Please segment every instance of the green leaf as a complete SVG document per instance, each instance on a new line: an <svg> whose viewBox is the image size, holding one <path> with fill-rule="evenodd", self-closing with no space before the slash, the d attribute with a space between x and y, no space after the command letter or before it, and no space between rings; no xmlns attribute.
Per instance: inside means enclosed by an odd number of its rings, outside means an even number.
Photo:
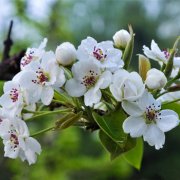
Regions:
<svg viewBox="0 0 180 180"><path fill-rule="evenodd" d="M112 160L114 159L123 153L127 151L133 147L134 147L136 142L135 143L135 139L133 139L128 136L128 142L127 140L126 145L123 149L119 144L120 143L118 143L113 140L105 133L101 130L99 132L99 137L103 146L110 154L111 161Z"/></svg>
<svg viewBox="0 0 180 180"><path fill-rule="evenodd" d="M127 116L126 115L121 108L110 114L105 116L101 116L95 113L93 113L93 116L96 122L99 126L102 131L102 133L100 130L100 134L99 136L101 141L103 145L111 154L111 159L113 159L122 153L127 151L131 149L135 146L135 139L130 138L127 134L125 134L123 130L122 125Z"/></svg>
<svg viewBox="0 0 180 180"><path fill-rule="evenodd" d="M55 103L57 99L57 102L64 104L62 105L67 105L68 106L69 105L76 106L74 103L72 98L65 93L60 93L56 91L54 93L54 97L55 101L54 101Z"/></svg>
<svg viewBox="0 0 180 180"><path fill-rule="evenodd" d="M0 81L0 97L3 93L3 91L4 81Z"/></svg>
<svg viewBox="0 0 180 180"><path fill-rule="evenodd" d="M180 104L176 102L169 104L165 104L163 105L162 103L162 109L170 109L174 111L179 114L180 114Z"/></svg>
<svg viewBox="0 0 180 180"><path fill-rule="evenodd" d="M132 56L134 47L134 35L133 30L131 25L129 25L129 30L131 37L131 38L127 45L123 54L123 58L122 58L124 61L124 69L128 69Z"/></svg>
<svg viewBox="0 0 180 180"><path fill-rule="evenodd" d="M137 169L139 170L141 168L141 164L143 155L143 143L142 138L138 138L136 142L137 142L135 147L127 152L124 153L123 156L126 161L131 165Z"/></svg>
<svg viewBox="0 0 180 180"><path fill-rule="evenodd" d="M105 116L101 116L94 112L93 115L94 118L97 123L101 129L115 141L119 143L123 143L127 138L127 134L125 134L123 130L122 125L124 121L127 117L125 113L124 113L122 109L119 109L114 112L111 112L111 114Z"/></svg>

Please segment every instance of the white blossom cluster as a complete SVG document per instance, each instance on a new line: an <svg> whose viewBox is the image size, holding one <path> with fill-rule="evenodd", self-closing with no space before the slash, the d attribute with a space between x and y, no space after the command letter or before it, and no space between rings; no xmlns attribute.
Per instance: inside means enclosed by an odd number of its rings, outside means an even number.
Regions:
<svg viewBox="0 0 180 180"><path fill-rule="evenodd" d="M103 100L102 94L104 90L108 91L117 103L121 103L123 109L128 115L123 124L123 129L125 133L129 133L131 137L138 137L143 136L144 141L158 149L162 148L165 142L165 133L175 127L179 124L179 118L177 113L172 110L161 110L161 106L162 98L158 99L154 98L151 92L156 91L162 91L167 82L167 79L163 72L154 68L148 71L145 80L136 72L129 72L123 68L124 66L123 55L125 47L131 38L129 33L125 30L121 30L113 36L114 41L104 41L99 43L91 37L88 37L81 42L77 49L71 43L67 42L61 44L57 47L55 52L45 50L47 39L42 42L38 48L28 48L25 55L21 60L21 71L10 81L4 83L4 93L0 98L0 136L3 140L5 153L4 156L11 158L15 158L20 157L23 161L26 160L31 164L36 162L36 156L41 153L41 146L30 134L24 119L32 115L23 113L23 109L36 111L36 103L41 103L47 106L52 102L55 90L61 94L62 91L67 92L69 96L77 98L83 97L84 105L93 109L97 108L98 104L103 104L106 111L106 104ZM151 49L143 45L144 54L149 58L158 62L167 64L169 53L166 51L161 51L156 43L152 40ZM174 57L174 67L179 69L180 65L179 61L180 57ZM67 78L64 69L69 67L71 71L71 78Z"/></svg>

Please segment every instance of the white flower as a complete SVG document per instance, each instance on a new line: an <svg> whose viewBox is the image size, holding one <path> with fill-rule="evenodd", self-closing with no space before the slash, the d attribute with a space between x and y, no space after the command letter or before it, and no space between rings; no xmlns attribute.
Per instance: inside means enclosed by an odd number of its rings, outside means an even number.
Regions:
<svg viewBox="0 0 180 180"><path fill-rule="evenodd" d="M60 44L56 49L55 55L56 53L56 59L58 63L65 66L68 65L72 64L76 59L76 50L73 44L72 44L68 42L63 42L65 43Z"/></svg>
<svg viewBox="0 0 180 180"><path fill-rule="evenodd" d="M8 131L4 132L2 136L1 136L3 140L4 148L5 153L4 156L7 157L15 159L15 158L20 157L22 161L27 160L29 164L29 165L35 163L37 158L37 155L35 154L40 154L41 152L41 147L39 143L34 138L30 137L29 138L29 133L28 128L25 122L19 119L9 120L7 119L2 122L6 122L6 129L8 129Z"/></svg>
<svg viewBox="0 0 180 180"><path fill-rule="evenodd" d="M91 37L87 37L87 39L82 40L81 44L78 48L77 53L77 58L81 61L85 61L90 58L88 57L93 57L96 61L100 67L105 68L111 71L114 71L124 66L124 63L122 59L121 60L122 54L123 53L119 50L114 48L113 46L113 42L111 41L104 41L99 43L98 44L96 40Z"/></svg>
<svg viewBox="0 0 180 180"><path fill-rule="evenodd" d="M150 69L147 73L147 74L146 78L145 83L148 87L150 89L159 89L163 88L166 84L167 83L167 79L163 72L160 71L154 68L152 69Z"/></svg>
<svg viewBox="0 0 180 180"><path fill-rule="evenodd" d="M154 40L152 40L151 45L151 50L147 47L144 45L143 48L144 54L149 58L159 62L160 64L161 66L163 61L166 65L170 56L170 53L166 50L161 51L161 50L157 44ZM174 57L173 62L174 69L175 68L180 68L180 57Z"/></svg>
<svg viewBox="0 0 180 180"><path fill-rule="evenodd" d="M69 95L75 97L79 97L84 95L84 101L86 106L92 106L97 103L101 100L101 93L100 89L104 89L108 87L111 82L111 77L112 75L110 71L106 71L102 72L102 71L96 63L94 59L90 59L85 61L80 61L74 64L72 68L73 78L67 81L65 88Z"/></svg>
<svg viewBox="0 0 180 180"><path fill-rule="evenodd" d="M44 48L46 47L47 42L47 38L44 38L43 42L41 42L40 46L37 48L28 48L26 52L24 57L21 60L20 65L22 71L28 64L29 64L33 61L40 61L40 60L45 52Z"/></svg>
<svg viewBox="0 0 180 180"><path fill-rule="evenodd" d="M143 136L145 142L146 140L150 146L155 146L156 150L162 148L165 142L165 136L164 132L165 132L169 131L175 127L179 124L179 118L177 113L171 110L161 110L161 106L160 102L155 100L151 94L147 92L145 92L143 96L136 102L126 103L125 101L123 104L123 108L130 116L125 120L123 124L123 128L124 132L129 133L131 137L138 137Z"/></svg>
<svg viewBox="0 0 180 180"><path fill-rule="evenodd" d="M54 93L54 87L62 87L65 81L65 77L64 72L58 65L55 59L55 55L52 51L48 51L50 52L47 52L43 55L41 63L37 62L32 62L26 69L26 71L21 71L19 74L17 79L18 79L20 84L22 88L26 89L27 93L29 96L29 103L36 103L40 98L42 102L42 103L46 105L49 105L53 97Z"/></svg>
<svg viewBox="0 0 180 180"><path fill-rule="evenodd" d="M119 48L123 48L124 49L131 38L131 37L128 31L127 31L123 29L120 30L114 34L113 38L115 46Z"/></svg>
<svg viewBox="0 0 180 180"><path fill-rule="evenodd" d="M116 71L114 75L113 76L112 84L110 86L110 90L112 94L117 101L121 101L125 100L130 101L134 101L141 97L145 89L145 85L143 83L142 79L138 73L134 72L129 73L129 72L123 69L119 69L121 70Z"/></svg>
<svg viewBox="0 0 180 180"><path fill-rule="evenodd" d="M176 91L174 92L169 92L159 97L158 100L163 103L163 102L167 102L170 101L168 102L173 101L179 99L180 99L180 91ZM163 93L165 90L164 89L160 92ZM173 87L175 84L172 84ZM178 101L177 103L179 103Z"/></svg>
<svg viewBox="0 0 180 180"><path fill-rule="evenodd" d="M14 116L14 115L19 113L22 110L24 102L22 101L24 100L22 91L21 90L20 85L15 81L9 81L5 83L3 89L4 89L4 93L0 98L0 105L6 110L8 115ZM11 113L8 112L12 111L11 112Z"/></svg>
<svg viewBox="0 0 180 180"><path fill-rule="evenodd" d="M162 62L166 64L169 57L169 53L166 51L161 51L159 47L155 42L156 41L152 40L151 45L151 51L149 48L144 45L143 48L144 53L147 57L156 61Z"/></svg>
<svg viewBox="0 0 180 180"><path fill-rule="evenodd" d="M0 137L2 137L5 133L6 135L6 133L9 129L9 121L7 117L6 116L6 111L5 113L3 108L0 108Z"/></svg>

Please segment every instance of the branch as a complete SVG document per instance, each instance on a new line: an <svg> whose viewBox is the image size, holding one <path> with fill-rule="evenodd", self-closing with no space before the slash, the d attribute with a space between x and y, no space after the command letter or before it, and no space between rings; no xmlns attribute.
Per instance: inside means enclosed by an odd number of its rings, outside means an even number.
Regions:
<svg viewBox="0 0 180 180"><path fill-rule="evenodd" d="M11 38L11 34L13 25L13 21L11 20L8 33L7 38L4 42L4 49L3 54L2 61L4 61L10 57L9 55L11 47L13 44L13 42Z"/></svg>
<svg viewBox="0 0 180 180"><path fill-rule="evenodd" d="M23 56L24 56L25 52L25 50L22 50L22 51L15 55L11 57L6 59L0 63L0 80L11 80L15 74L17 74L20 70L20 61Z"/></svg>

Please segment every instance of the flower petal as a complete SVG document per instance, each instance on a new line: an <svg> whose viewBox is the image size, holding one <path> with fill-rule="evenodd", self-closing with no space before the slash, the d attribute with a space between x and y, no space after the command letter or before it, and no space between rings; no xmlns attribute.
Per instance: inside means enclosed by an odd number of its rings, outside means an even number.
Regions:
<svg viewBox="0 0 180 180"><path fill-rule="evenodd" d="M95 104L98 103L101 99L101 97L102 95L100 90L96 88L92 88L90 89L85 93L84 98L85 105L88 106L92 107L94 103Z"/></svg>
<svg viewBox="0 0 180 180"><path fill-rule="evenodd" d="M46 87L43 87L41 96L41 100L44 105L49 105L51 102L53 98L54 92L53 88L49 86L44 86Z"/></svg>
<svg viewBox="0 0 180 180"><path fill-rule="evenodd" d="M155 150L156 148L157 150L163 147L163 146L165 142L165 137L164 132L163 132L154 124L149 124L146 130L146 131L143 136L144 140L144 141L149 142L147 143L151 146L155 146Z"/></svg>
<svg viewBox="0 0 180 180"><path fill-rule="evenodd" d="M13 148L10 141L7 141L3 140L4 145L4 149L5 153L4 156L7 157L14 159L18 157L19 150L19 146L16 147L18 148Z"/></svg>
<svg viewBox="0 0 180 180"><path fill-rule="evenodd" d="M159 115L159 117L156 121L158 127L164 132L170 131L172 129L178 125L180 121L179 120L178 114L175 112L171 110L164 110L160 111L161 115Z"/></svg>
<svg viewBox="0 0 180 180"><path fill-rule="evenodd" d="M107 71L103 72L99 79L100 82L102 78L103 82L100 86L100 89L104 89L108 87L110 84L112 80L112 74L110 71Z"/></svg>
<svg viewBox="0 0 180 180"><path fill-rule="evenodd" d="M81 83L81 82L74 79L69 79L71 80L68 80L65 86L65 88L69 95L73 97L79 97L83 95L84 95L84 94L86 91L86 87L82 84Z"/></svg>
<svg viewBox="0 0 180 180"><path fill-rule="evenodd" d="M126 101L122 101L122 106L124 110L125 110L127 114L134 116L141 116L144 112L138 105L138 103L134 102Z"/></svg>
<svg viewBox="0 0 180 180"><path fill-rule="evenodd" d="M123 129L125 133L130 133L131 137L139 137L143 135L146 130L147 126L144 119L142 118L144 117L139 116L137 117L131 116L127 118L123 123Z"/></svg>

